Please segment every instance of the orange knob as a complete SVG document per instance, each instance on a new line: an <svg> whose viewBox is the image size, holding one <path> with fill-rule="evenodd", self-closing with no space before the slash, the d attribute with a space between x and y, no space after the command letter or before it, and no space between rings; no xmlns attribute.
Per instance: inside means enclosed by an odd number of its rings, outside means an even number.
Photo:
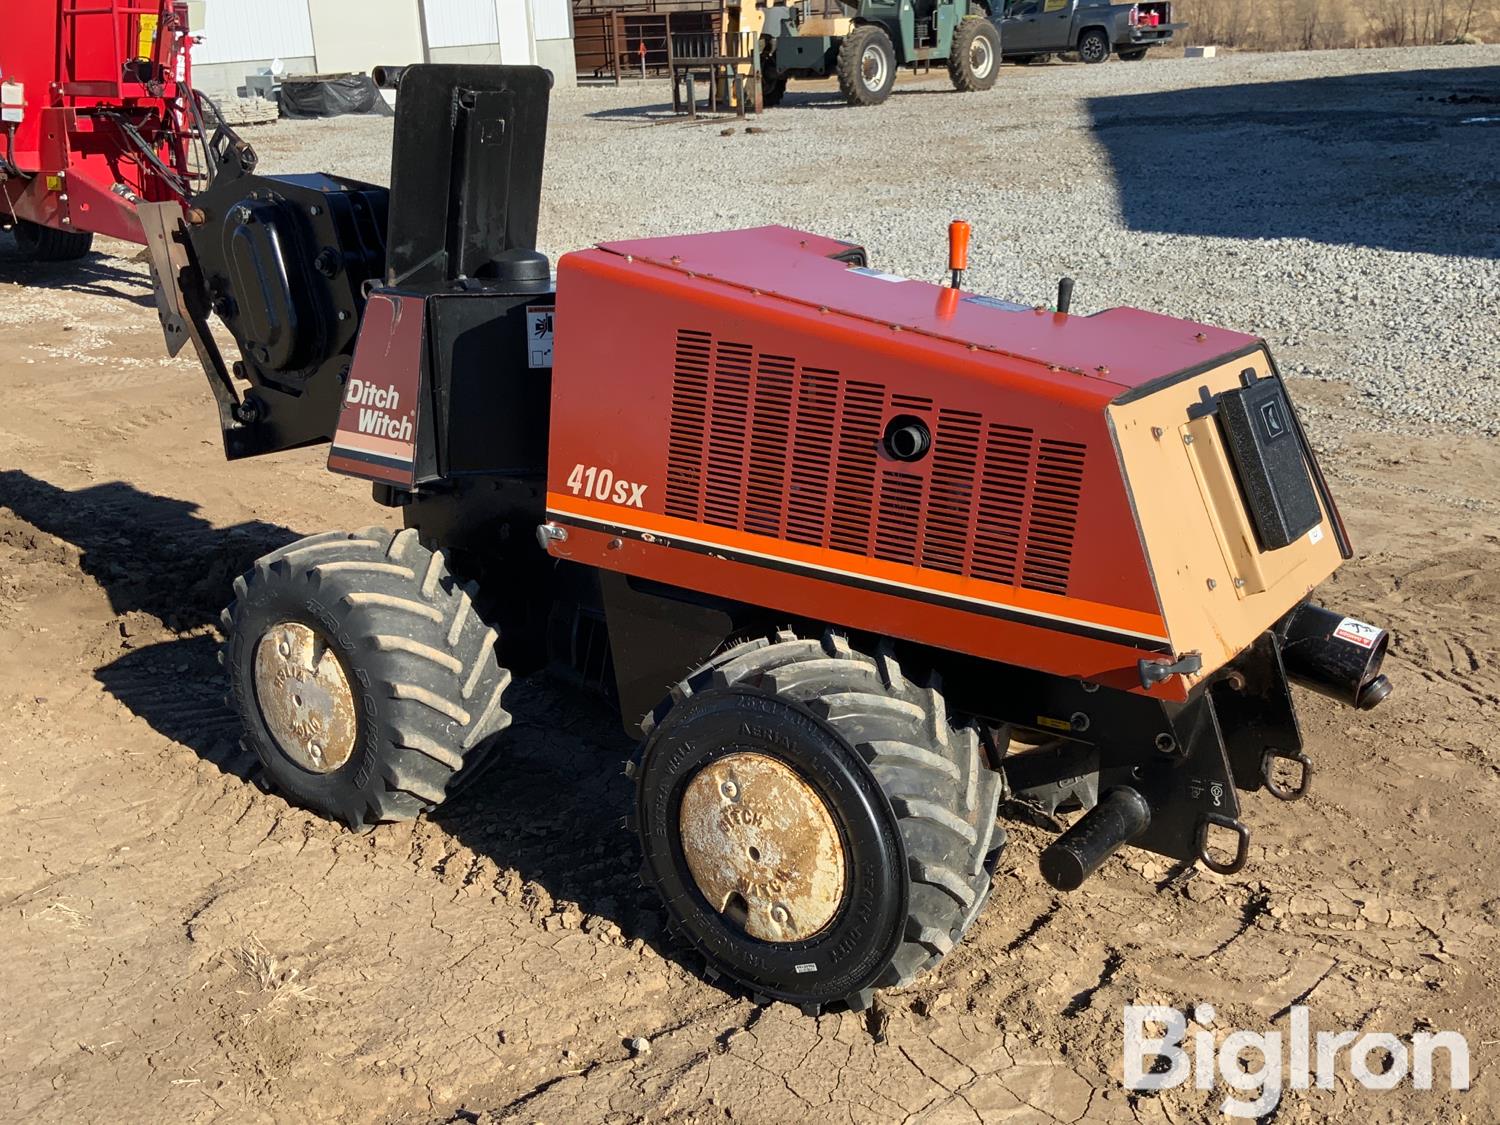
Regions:
<svg viewBox="0 0 1500 1125"><path fill-rule="evenodd" d="M963 220L955 220L950 223L949 231L950 269L954 271L966 271L971 231L970 223Z"/></svg>

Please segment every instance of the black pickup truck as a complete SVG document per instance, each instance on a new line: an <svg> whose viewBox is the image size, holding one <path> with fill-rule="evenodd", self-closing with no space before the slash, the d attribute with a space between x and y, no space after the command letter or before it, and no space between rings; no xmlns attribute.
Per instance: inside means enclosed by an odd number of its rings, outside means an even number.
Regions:
<svg viewBox="0 0 1500 1125"><path fill-rule="evenodd" d="M1111 3L1107 0L1009 0L1001 20L1002 57L1005 61L1028 63L1044 60L1054 54L1075 51L1084 63L1104 63L1112 53L1127 61L1143 60L1149 48L1169 43L1174 33L1188 26L1184 23L1171 23L1171 0L1141 0L1137 3Z"/></svg>

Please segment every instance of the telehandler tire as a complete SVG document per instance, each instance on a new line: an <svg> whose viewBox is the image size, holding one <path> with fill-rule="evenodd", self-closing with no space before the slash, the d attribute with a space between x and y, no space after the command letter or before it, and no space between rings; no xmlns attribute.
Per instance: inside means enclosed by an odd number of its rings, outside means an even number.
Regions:
<svg viewBox="0 0 1500 1125"><path fill-rule="evenodd" d="M987 16L970 16L961 20L955 32L948 61L948 70L953 87L960 92L984 91L993 87L999 73L1001 54L1001 44L999 32Z"/></svg>
<svg viewBox="0 0 1500 1125"><path fill-rule="evenodd" d="M477 771L493 737L510 724L501 699L511 677L496 661L496 633L476 614L470 593L449 574L443 555L423 547L414 528L396 532L374 527L357 533L330 532L308 537L264 556L234 584L235 599L221 617L226 639L220 655L230 680L232 702L243 721L245 746L259 757L270 780L287 798L358 828L377 822L409 820L436 806Z"/></svg>
<svg viewBox="0 0 1500 1125"><path fill-rule="evenodd" d="M92 232L62 231L25 220L16 220L13 232L20 256L23 260L39 262L57 262L81 259L91 251L94 237Z"/></svg>
<svg viewBox="0 0 1500 1125"><path fill-rule="evenodd" d="M871 106L883 103L889 96L895 80L896 58L891 40L883 28L875 25L856 25L844 38L839 49L836 68L840 89L847 102L853 106Z"/></svg>
<svg viewBox="0 0 1500 1125"><path fill-rule="evenodd" d="M789 80L785 77L779 77L764 81L762 88L762 105L767 108L774 108L783 102Z"/></svg>
<svg viewBox="0 0 1500 1125"><path fill-rule="evenodd" d="M729 978L761 1002L784 1000L813 1015L834 1003L861 1011L877 988L904 986L947 954L964 934L987 899L1005 835L996 822L1002 777L988 767L974 728L950 726L941 693L907 680L892 656L862 654L835 632L813 640L785 632L736 645L680 683L649 720L650 730L630 768L637 785L635 821L643 852L642 881L661 894L674 929L705 958L708 979Z"/></svg>
<svg viewBox="0 0 1500 1125"><path fill-rule="evenodd" d="M1146 59L1148 48L1141 48L1123 49L1118 52L1118 57L1123 61L1132 62Z"/></svg>

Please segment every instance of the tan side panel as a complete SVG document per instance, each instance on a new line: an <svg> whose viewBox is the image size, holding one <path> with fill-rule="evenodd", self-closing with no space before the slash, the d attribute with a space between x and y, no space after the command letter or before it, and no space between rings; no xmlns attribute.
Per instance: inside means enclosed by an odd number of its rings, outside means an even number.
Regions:
<svg viewBox="0 0 1500 1125"><path fill-rule="evenodd" d="M1130 403L1111 405L1109 412L1174 653L1201 652L1204 667L1194 682L1222 666L1334 571L1342 560L1326 512L1320 525L1297 542L1274 552L1260 552L1214 420L1188 418L1189 408L1201 400L1203 387L1213 394L1239 386L1239 373L1247 367L1269 375L1266 355L1258 352Z"/></svg>
<svg viewBox="0 0 1500 1125"><path fill-rule="evenodd" d="M853 20L846 17L807 17L798 27L798 34L811 37L816 36L843 37L848 35L853 26Z"/></svg>

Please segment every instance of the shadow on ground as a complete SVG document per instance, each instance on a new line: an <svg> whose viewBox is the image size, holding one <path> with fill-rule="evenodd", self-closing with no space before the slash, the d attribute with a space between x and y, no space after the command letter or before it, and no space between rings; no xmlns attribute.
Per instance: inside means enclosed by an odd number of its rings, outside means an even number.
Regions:
<svg viewBox="0 0 1500 1125"><path fill-rule="evenodd" d="M626 940L641 938L687 965L693 964L664 937L660 919L660 900L637 878L641 860L633 834L624 828L624 818L633 806L633 787L622 771L634 745L622 732L616 713L602 701L544 675L536 675L514 685L505 698L513 725L499 737L492 765L462 793L432 813L431 820L469 848L542 887L553 899L576 903L585 917L594 916L617 924Z"/></svg>
<svg viewBox="0 0 1500 1125"><path fill-rule="evenodd" d="M291 529L257 520L220 530L197 515L197 504L145 492L121 481L65 490L20 470L0 470L0 506L40 532L73 544L81 552L77 566L105 592L117 621L123 655L95 671L95 678L114 697L166 737L187 746L228 773L246 779L250 771L237 753L238 719L224 702L225 688L217 660L217 638L203 629L218 622L221 609L230 600L233 578L247 570L255 558L298 537Z"/></svg>
<svg viewBox="0 0 1500 1125"><path fill-rule="evenodd" d="M1324 243L1464 256L1500 258L1500 66L1407 71L1097 97L1086 102L1095 133L1112 164L1124 223L1131 230L1240 238L1302 238Z"/></svg>
<svg viewBox="0 0 1500 1125"><path fill-rule="evenodd" d="M105 255L93 252L80 259L60 262L31 262L20 257L13 236L0 231L0 281L15 281L31 289L62 290L127 301L142 307L156 307L149 275L119 268Z"/></svg>
<svg viewBox="0 0 1500 1125"><path fill-rule="evenodd" d="M74 490L63 489L20 470L0 470L0 505L40 531L73 544L80 550L79 568L103 589L117 614L146 613L178 633L217 623L221 607L229 600L232 578L248 570L255 558L298 537L296 532L279 525L256 520L220 530L197 515L198 504L151 494L123 482L109 482Z"/></svg>
<svg viewBox="0 0 1500 1125"><path fill-rule="evenodd" d="M226 685L217 659L218 635L205 627L216 624L235 576L249 569L255 558L297 538L291 528L259 521L218 529L197 514L197 505L114 482L69 491L19 470L0 470L0 506L37 531L70 542L82 552L78 566L105 591L125 633L123 654L93 672L110 694L166 738L188 747L222 771L247 783L265 784L257 759L239 748L240 720L225 701ZM633 746L622 732L615 712L601 701L540 675L518 682L505 697L514 722L499 738L489 767L429 818L465 846L541 888L554 900L576 903L584 916L618 924L625 939L660 942L659 903L635 878L639 861L632 837L622 826L633 792L621 769ZM27 533L0 519L0 537ZM663 944L663 956L679 956Z"/></svg>

